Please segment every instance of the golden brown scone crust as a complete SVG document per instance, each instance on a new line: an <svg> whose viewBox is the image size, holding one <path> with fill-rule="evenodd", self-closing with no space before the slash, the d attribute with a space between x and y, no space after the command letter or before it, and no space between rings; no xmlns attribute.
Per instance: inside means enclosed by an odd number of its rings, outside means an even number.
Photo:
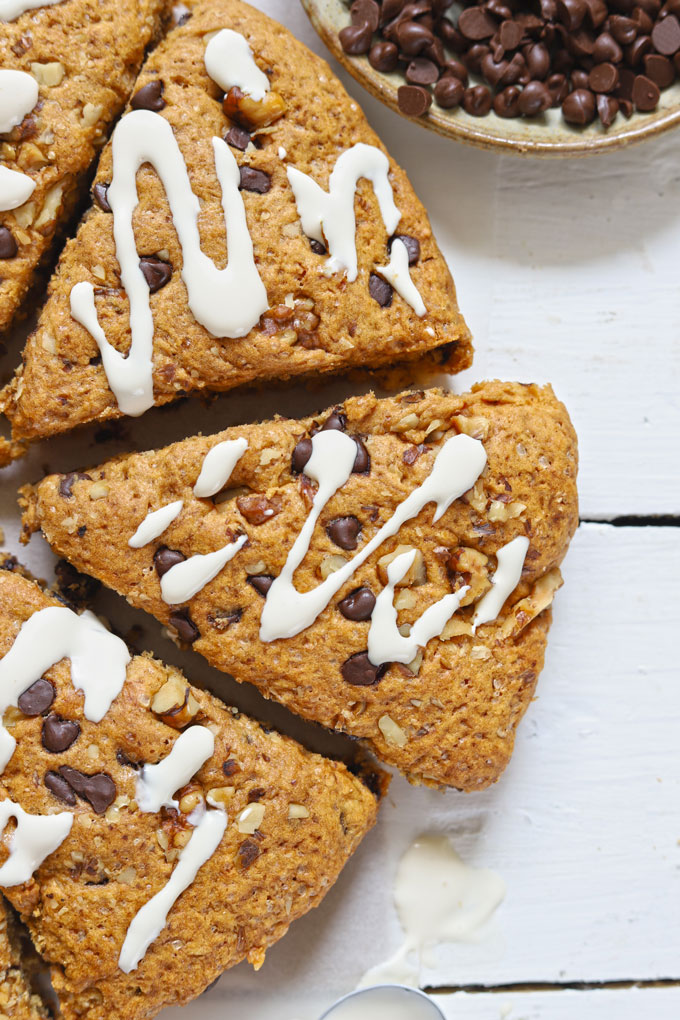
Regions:
<svg viewBox="0 0 680 1020"><path fill-rule="evenodd" d="M88 471L91 480L74 480L69 498L58 493L63 476L51 476L23 491L25 531L42 530L53 548L83 571L98 578L167 624L171 610L161 599L153 552L162 544L187 555L212 551L243 530L251 542L189 604L191 618L201 633L193 647L214 664L301 715L364 740L378 756L415 780L475 790L496 780L510 758L516 726L531 699L542 666L553 590L560 584L558 568L577 524L577 441L567 413L550 388L491 381L459 397L437 390L378 401L373 395L349 399L342 407L348 433L363 436L371 458L370 474L352 476L327 505L295 582L301 592L317 585L325 558L344 553L327 534L326 525L338 516L355 515L361 522L363 542L368 541L409 493L426 478L442 441L461 429L483 439L489 463L474 489L452 505L435 526L431 504L368 559L309 628L292 639L265 644L258 637L262 598L248 582L247 571L277 576L308 513L311 482L291 473L291 454L298 440L325 419L285 420L232 428L217 436L192 438L159 451L124 456ZM457 549L483 553L482 564L471 571L475 584L488 585L498 548L520 534L531 539L522 579L496 623L427 645L417 676L393 664L375 687L355 687L342 680L341 667L350 655L367 649L368 622L352 623L341 615L336 603L363 584L377 594L383 586L377 575L377 561L401 544L423 551L427 582L411 589L414 604L399 613L399 624L413 622L431 603L468 579L465 559L450 561ZM228 483L266 497L279 511L263 523L255 524L249 504L232 499L220 505L194 497L192 489L206 453L218 440L246 436L249 445ZM160 539L137 551L126 544L148 511L181 497L185 509ZM409 738L403 748L387 741L378 723L387 714ZM471 606L455 615L470 624Z"/></svg>
<svg viewBox="0 0 680 1020"><path fill-rule="evenodd" d="M11 23L2 23L0 35L0 67L41 75L41 71L31 65L62 64L63 76L57 85L41 84L38 105L13 132L0 136L0 153L4 165L28 174L37 185L29 201L18 209L0 214L0 225L9 228L19 248L16 257L0 260L0 333L10 324L30 286L36 270L50 250L59 227L67 221L81 195L89 168L105 142L110 126L125 105L144 58L146 48L157 32L166 0L64 0L56 5L26 12Z"/></svg>
<svg viewBox="0 0 680 1020"><path fill-rule="evenodd" d="M433 236L427 215L403 172L392 160L390 175L395 201L402 214L397 232L418 238L421 248L420 260L410 271L429 311L422 319L395 293L391 307L383 309L368 293L371 269L387 263L387 237L371 185L361 179L355 200L359 270L356 282L322 274L325 257L314 254L301 229L294 197L286 176L287 163L311 175L324 189L339 154L359 141L384 148L328 66L275 22L238 0L198 0L186 25L172 31L146 62L135 89L159 78L164 82L165 116L172 125L202 209L199 224L204 252L223 266L225 253L224 219L211 139L224 136L230 125L222 110L221 93L204 70L205 34L227 27L243 33L287 108L285 115L257 138L261 148L233 152L238 162L271 174L269 193L242 192L257 265L277 320L267 316L243 339L217 340L193 319L180 273L183 259L162 185L148 164L137 176L140 201L134 219L139 256L165 252L173 266L172 280L149 298L155 323L154 382L156 404L166 403L185 391L224 391L248 382L335 373L356 366L378 367L419 358L437 370L457 371L471 364L470 336L457 307L454 284ZM92 420L114 417L120 413L99 360L95 340L70 316L69 291L79 281L89 281L101 292L96 302L102 328L116 349L129 349L129 305L120 283L110 215L94 205L64 251L37 329L26 343L23 368L4 394L4 411L12 421L14 439L44 437ZM111 144L103 152L96 179L105 184L111 180ZM286 149L287 160L278 157L279 146ZM285 299L296 306L294 316Z"/></svg>
<svg viewBox="0 0 680 1020"><path fill-rule="evenodd" d="M0 896L0 1020L40 1020L48 1015L39 997L32 993L22 969L19 948L12 929L13 921L5 902Z"/></svg>
<svg viewBox="0 0 680 1020"><path fill-rule="evenodd" d="M220 845L170 911L167 925L135 971L126 976L116 965L127 928L138 909L168 881L187 830L186 815L179 813L142 814L134 805L136 771L120 761L155 762L167 755L180 732L157 717L149 706L155 693L172 677L187 685L182 675L146 654L134 657L128 667L126 684L101 723L94 724L83 717L83 698L72 686L66 659L46 673L58 692L50 710L79 723L82 731L73 745L60 755L46 751L41 741L42 717L30 718L15 710L13 732L18 746L0 781L0 797L10 797L32 813L75 812L72 832L26 885L3 890L27 925L37 949L49 963L65 1020L139 1020L155 1016L163 1006L189 1002L223 971L245 957L258 968L268 947L285 933L291 922L319 902L376 817L377 798L343 766L305 751L296 743L232 711L205 692L190 689L198 708L191 721L211 726L215 734L215 752L181 793L234 787L228 806L229 823ZM45 773L66 764L89 774L104 770L116 783L117 799L104 815L97 814L84 799L68 808L44 786ZM38 610L58 603L18 573L0 571L0 654L6 654L22 622ZM255 799L266 807L257 835L241 835L235 821L238 812ZM289 819L290 802L306 806L309 817ZM377 786L384 788L386 778L376 775Z"/></svg>

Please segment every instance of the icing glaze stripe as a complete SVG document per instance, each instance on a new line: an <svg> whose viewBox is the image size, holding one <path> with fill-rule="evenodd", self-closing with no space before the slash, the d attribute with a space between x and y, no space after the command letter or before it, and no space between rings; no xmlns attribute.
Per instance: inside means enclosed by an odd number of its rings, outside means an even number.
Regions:
<svg viewBox="0 0 680 1020"><path fill-rule="evenodd" d="M70 659L72 685L84 694L84 714L89 721L100 722L121 690L125 681L126 669L131 657L124 642L106 629L92 612L86 611L80 615L67 608L49 607L35 613L23 623L12 646L0 661L0 720L8 707L17 705L19 696L50 668L64 658ZM16 744L14 737L0 723L0 774L12 757Z"/></svg>
<svg viewBox="0 0 680 1020"><path fill-rule="evenodd" d="M227 483L236 465L248 446L247 440L243 438L239 438L232 440L226 440L217 444L209 450L204 459L199 476L194 486L193 493L200 498L210 497L218 493Z"/></svg>
<svg viewBox="0 0 680 1020"><path fill-rule="evenodd" d="M225 93L235 86L240 88L242 92L256 100L261 100L269 90L269 79L257 66L253 58L251 47L242 35L230 29L222 29L210 39L206 47L204 59L206 69L210 77Z"/></svg>
<svg viewBox="0 0 680 1020"><path fill-rule="evenodd" d="M382 276L413 309L420 318L426 314L426 307L418 290L412 280L409 268L409 258L408 251L404 243L399 238L395 238L392 244L390 261L385 267L375 267L375 272Z"/></svg>
<svg viewBox="0 0 680 1020"><path fill-rule="evenodd" d="M176 605L190 600L207 584L214 579L223 568L238 552L248 540L247 535L241 535L237 540L212 553L194 555L170 568L161 578L161 596L167 604Z"/></svg>
<svg viewBox="0 0 680 1020"><path fill-rule="evenodd" d="M45 859L59 847L69 834L73 823L73 815L69 812L46 815L33 815L28 813L18 804L8 798L0 802L0 835L11 818L15 819L17 826L9 841L9 856L0 868L0 887L11 887L26 884Z"/></svg>
<svg viewBox="0 0 680 1020"><path fill-rule="evenodd" d="M10 69L0 69L0 133L8 132L21 123L24 118L34 107L38 99L39 93L38 83L34 77L26 72Z"/></svg>
<svg viewBox="0 0 680 1020"><path fill-rule="evenodd" d="M128 542L128 546L134 548L141 548L161 535L177 517L183 508L183 500L177 500L147 514L138 527Z"/></svg>
<svg viewBox="0 0 680 1020"><path fill-rule="evenodd" d="M178 809L178 802L171 797L178 790L184 787L214 752L214 735L207 727L196 725L182 732L173 745L170 753L157 764L145 764L137 780L135 798L141 812L158 812L162 807Z"/></svg>
<svg viewBox="0 0 680 1020"><path fill-rule="evenodd" d="M523 536L519 536L499 549L497 553L497 568L492 578L492 587L483 597L478 604L473 619L473 629L496 619L506 600L519 583L524 563L529 546L529 539Z"/></svg>
<svg viewBox="0 0 680 1020"><path fill-rule="evenodd" d="M219 810L208 810L199 821L187 845L180 853L177 865L167 883L137 913L129 926L119 957L119 967L126 974L136 969L149 947L166 927L168 912L179 897L193 882L200 868L215 852L224 834L227 823L226 812Z"/></svg>
<svg viewBox="0 0 680 1020"><path fill-rule="evenodd" d="M35 184L30 177L20 172L12 170L5 166L0 165L0 211L10 211L24 204L31 196L35 188Z"/></svg>

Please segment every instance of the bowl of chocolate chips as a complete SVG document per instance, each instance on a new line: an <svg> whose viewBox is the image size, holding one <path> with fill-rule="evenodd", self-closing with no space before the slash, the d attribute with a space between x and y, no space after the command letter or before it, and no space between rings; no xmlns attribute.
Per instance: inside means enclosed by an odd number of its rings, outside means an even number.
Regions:
<svg viewBox="0 0 680 1020"><path fill-rule="evenodd" d="M366 89L396 111L441 134L483 147L530 155L559 156L587 155L631 144L680 123L680 0L485 0L460 3L453 0L301 0L313 24L332 53Z"/></svg>

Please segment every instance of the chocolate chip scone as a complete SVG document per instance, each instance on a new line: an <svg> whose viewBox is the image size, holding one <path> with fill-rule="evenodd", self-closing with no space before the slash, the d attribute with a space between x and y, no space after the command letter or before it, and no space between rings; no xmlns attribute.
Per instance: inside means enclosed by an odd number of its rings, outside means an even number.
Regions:
<svg viewBox="0 0 680 1020"><path fill-rule="evenodd" d="M459 397L439 390L406 393L397 399L356 398L311 420L286 419L229 429L217 436L192 438L158 451L123 456L85 472L51 476L23 491L25 536L41 528L54 550L172 628L215 666L253 684L300 715L359 738L412 780L473 790L495 781L510 758L516 726L532 697L543 660L553 595L561 581L558 567L577 524L577 442L566 410L548 388L490 381Z"/></svg>
<svg viewBox="0 0 680 1020"><path fill-rule="evenodd" d="M165 0L70 0L42 5L24 0L5 0L0 7L0 159L0 333L9 326L31 284L37 268L49 253L59 229L69 218L87 181L87 172L104 143L110 126L126 104L148 46L158 31Z"/></svg>
<svg viewBox="0 0 680 1020"><path fill-rule="evenodd" d="M11 1018L11 1020L41 1020L49 1015L41 1000L31 989L22 965L19 942L14 931L13 919L5 901L0 896L0 1018Z"/></svg>
<svg viewBox="0 0 680 1020"><path fill-rule="evenodd" d="M23 366L1 399L17 441L60 433L84 422L141 412L192 391L225 391L244 383L317 376L361 366L374 368L419 359L423 368L457 371L471 364L470 336L458 310L453 283L422 206L402 170L393 161L330 69L278 24L238 0L196 0L189 21L169 34L147 60L126 113L101 157L95 187L96 202L63 253L40 323L26 344Z"/></svg>
<svg viewBox="0 0 680 1020"><path fill-rule="evenodd" d="M139 1020L155 1016L163 1006L189 1002L225 969L246 958L258 969L268 947L285 933L292 921L318 904L376 817L377 799L386 787L386 776L374 771L366 779L376 794L342 765L303 750L295 741L263 728L188 684L183 675L146 654L131 657L125 644L88 612L78 615L18 573L0 571L0 688L3 724L0 734L0 833L14 819L17 829L0 844L0 888L20 914L38 951L49 965L64 1020Z"/></svg>

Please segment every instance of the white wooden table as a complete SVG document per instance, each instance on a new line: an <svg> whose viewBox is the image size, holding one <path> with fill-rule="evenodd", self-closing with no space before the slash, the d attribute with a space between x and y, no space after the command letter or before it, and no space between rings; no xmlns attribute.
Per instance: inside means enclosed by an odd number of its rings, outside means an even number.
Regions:
<svg viewBox="0 0 680 1020"><path fill-rule="evenodd" d="M351 989L365 969L398 948L400 931L391 900L394 869L405 848L422 832L447 832L467 863L495 868L507 882L507 896L482 940L446 947L421 981L436 990L447 1017L468 1020L605 1020L676 1020L680 1015L680 675L677 653L680 497L680 287L677 244L680 233L680 132L620 153L585 161L543 162L495 156L447 142L399 118L369 98L350 80L348 85L425 202L456 279L461 305L476 338L476 365L455 387L492 376L551 382L570 410L581 439L581 525L565 564L565 588L558 594L547 660L536 700L520 728L515 757L499 784L480 795L438 794L395 780L380 820L319 910L296 923L256 976L246 964L233 969L185 1013L196 1020L313 1020L336 997ZM129 426L120 442L97 447L92 431L45 446L1 476L0 509L8 548L17 553L16 487L44 470L79 466L135 444L141 448L278 410L301 414L323 406L348 390L336 384L317 390L221 399L207 409L193 403L168 414L153 412ZM100 605L117 626L143 625L142 642L224 697L319 747L321 734L176 649L150 620L107 594ZM320 53L322 49L296 0L260 0L259 4ZM35 539L21 558L43 577L52 567L43 540ZM186 1014L171 1009L163 1017L179 1020Z"/></svg>

